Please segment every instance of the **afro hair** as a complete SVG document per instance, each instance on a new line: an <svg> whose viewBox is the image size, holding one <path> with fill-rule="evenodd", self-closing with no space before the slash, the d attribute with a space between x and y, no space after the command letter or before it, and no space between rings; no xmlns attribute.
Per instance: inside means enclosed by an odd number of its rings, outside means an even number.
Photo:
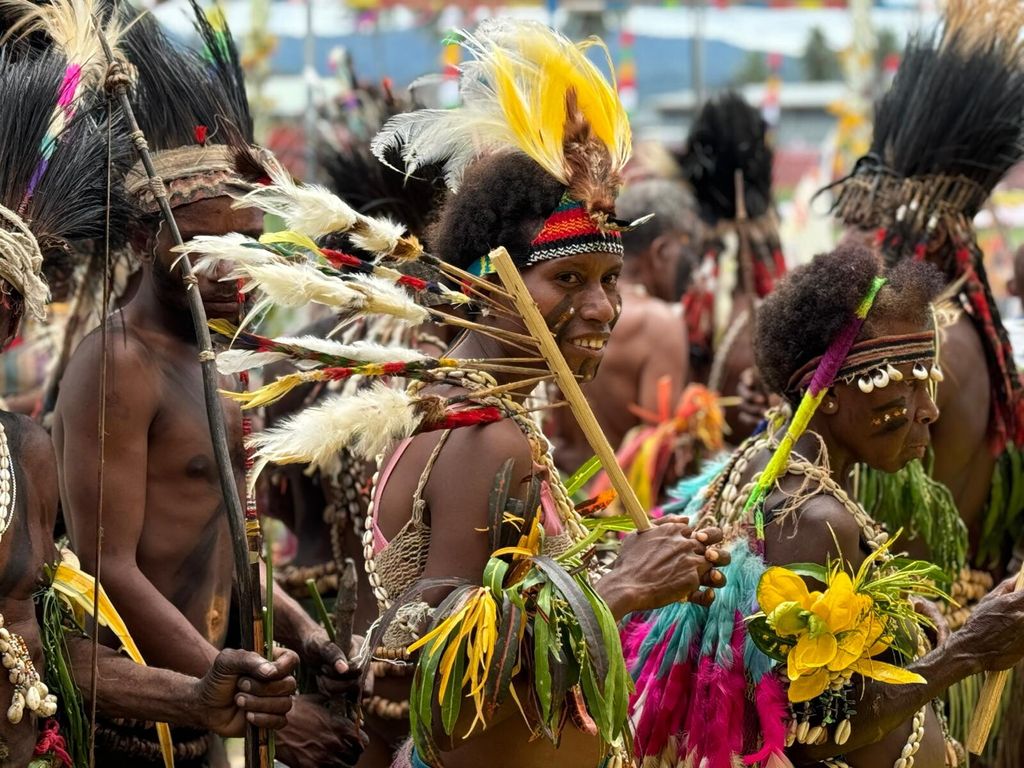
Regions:
<svg viewBox="0 0 1024 768"><path fill-rule="evenodd" d="M878 257L862 244L842 244L832 252L818 255L810 263L793 270L765 300L757 314L755 337L756 361L763 380L769 389L794 401L798 395L787 391L790 377L810 360L825 353L829 345L853 315L877 275L883 274L888 280L879 292L859 337L871 338L882 334L893 322L924 325L930 322L929 306L943 290L946 281L936 267L924 262L906 261L883 271Z"/></svg>
<svg viewBox="0 0 1024 768"><path fill-rule="evenodd" d="M530 245L558 204L565 190L564 186L550 176L534 161L519 153L496 153L477 160L467 169L457 192L450 193L441 207L437 221L428 230L427 239L432 251L441 258L457 267L464 269L496 247L505 246L515 263L522 263L529 253Z"/></svg>

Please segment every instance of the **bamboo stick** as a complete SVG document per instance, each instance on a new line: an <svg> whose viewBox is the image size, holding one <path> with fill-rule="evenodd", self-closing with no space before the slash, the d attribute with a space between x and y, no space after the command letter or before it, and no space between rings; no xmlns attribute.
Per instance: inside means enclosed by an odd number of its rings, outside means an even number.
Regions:
<svg viewBox="0 0 1024 768"><path fill-rule="evenodd" d="M648 530L651 525L646 513L618 463L614 451L608 442L585 398L579 384L564 359L551 332L523 282L507 251L503 248L498 248L489 255L504 285L509 292L527 327L554 375L556 381L586 437L591 449L595 452L619 497L620 502L635 524L638 531Z"/></svg>
<svg viewBox="0 0 1024 768"><path fill-rule="evenodd" d="M967 741L967 748L972 754L979 755L983 752L995 719L1000 703L1004 689L1008 681L1010 669L988 673L971 720ZM1024 567L1018 572L1014 585L1014 592L1024 590Z"/></svg>

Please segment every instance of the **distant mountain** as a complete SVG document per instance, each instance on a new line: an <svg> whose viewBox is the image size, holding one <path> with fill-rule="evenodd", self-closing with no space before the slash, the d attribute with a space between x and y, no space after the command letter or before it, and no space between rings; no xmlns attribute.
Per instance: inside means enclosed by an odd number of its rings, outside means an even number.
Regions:
<svg viewBox="0 0 1024 768"><path fill-rule="evenodd" d="M358 76L363 80L377 81L386 76L391 77L398 86L404 86L420 75L439 71L440 48L438 33L432 28L360 34L316 39L316 65L321 77L328 74L327 58L330 51L339 46L345 47L352 55ZM692 83L691 40L637 36L633 51L636 63L640 99L689 88ZM728 86L749 55L747 51L719 41L707 40L704 44L704 81L707 88L714 89ZM296 75L302 72L304 43L301 38L281 37L272 62L274 74ZM793 81L803 79L800 60L784 56L782 66L782 79ZM618 42L613 38L609 43L613 60L618 56Z"/></svg>

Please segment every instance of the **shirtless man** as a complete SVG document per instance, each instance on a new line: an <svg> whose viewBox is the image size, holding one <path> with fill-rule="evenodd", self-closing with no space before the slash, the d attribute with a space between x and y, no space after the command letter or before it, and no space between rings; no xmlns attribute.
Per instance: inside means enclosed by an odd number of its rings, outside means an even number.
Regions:
<svg viewBox="0 0 1024 768"><path fill-rule="evenodd" d="M277 728L284 726L296 685L291 675L299 659L290 651L281 651L273 664L254 653L227 649L215 655L207 669L194 676L152 666L141 666L100 644L98 662L97 709L103 716L140 718L230 736L243 736L246 721L262 727ZM60 558L52 540L58 505L56 464L49 435L30 418L0 411L18 489L12 523L0 543L0 610L6 630L24 638L36 670L42 675L46 667L36 596L49 585L44 566L55 567ZM0 766L26 766L39 738L37 718L26 711L19 725L12 724L7 717L0 718L0 743L7 751L0 755ZM92 640L70 632L65 637L74 674L87 702L92 698ZM0 681L0 701L11 702L13 688L6 675ZM11 315L0 307L0 321L6 328Z"/></svg>
<svg viewBox="0 0 1024 768"><path fill-rule="evenodd" d="M655 218L637 229L623 234L624 260L618 284L622 299L622 314L605 350L600 376L583 386L588 400L611 445L620 446L625 436L640 420L629 408L634 405L657 413L660 381L666 377L670 380L670 402L674 406L688 380L689 361L686 328L680 316L678 302L685 291L696 263L695 249L702 237L693 199L680 183L664 180L646 180L626 188L616 202L622 218L630 221L652 212ZM561 470L572 472L593 454L571 414L564 408L557 412L556 456Z"/></svg>
<svg viewBox="0 0 1024 768"><path fill-rule="evenodd" d="M95 562L93 535L97 521L99 449L98 412L101 396L106 400L102 578L147 660L189 674L201 674L227 641L234 567L229 529L209 433L196 341L182 283L171 267L177 255L139 164L129 175L127 187L146 216L129 239L142 264L143 275L135 296L107 321L106 357L99 332L84 339L70 361L55 411L54 432L62 498L70 534L88 571ZM262 214L251 209L233 210L230 194L255 181L234 170L237 147L217 142L195 126L218 126L217 140L229 143L239 138L227 121L252 135L248 113L230 36L203 26L209 59L177 48L165 38L150 18L134 25L126 48L139 73L139 117L153 115L170 88L178 96L173 111L181 124L151 121L142 127L155 151L156 169L168 185L168 194L183 238L231 232L257 236L262 232ZM296 768L353 763L362 745L352 722L330 715L317 696L299 697L278 740L279 759ZM344 654L329 641L325 630L280 591L275 602L275 640L296 650L310 670L331 680L348 672ZM240 309L236 286L218 281L223 271L201 277L198 286L208 317L238 320ZM241 412L237 405L222 400L238 489L245 489ZM134 757L107 757L103 765L139 764ZM108 370L106 391L101 393L98 372L104 364ZM223 765L214 745L208 758L212 765ZM241 93L226 91L224 82L234 83ZM207 67L219 70L219 77L210 77Z"/></svg>
<svg viewBox="0 0 1024 768"><path fill-rule="evenodd" d="M4 170L0 202L0 349L12 342L24 317L43 322L50 290L43 278L49 266L71 262L62 247L103 234L108 194L103 184L82 184L82 179L103 178L107 157L101 141L105 128L84 111L59 134L48 164L41 166L33 151L42 144L67 62L55 52L43 51L31 59L7 58L12 52L5 47L0 100L20 106L0 119L0 165ZM63 645L80 691L89 700L93 694L92 642L77 631L65 631L42 619L42 604L50 605L51 572L60 559L53 537L58 510L57 469L52 443L44 429L24 416L0 411L0 625L3 629L5 673L0 679L0 767L23 768L31 762L37 744L46 766L54 747L51 721L42 735L43 719L75 705L52 677L47 677L48 653ZM286 651L272 664L254 653L226 650L210 658L211 663L191 676L155 667L143 667L102 645L97 652L97 710L109 717L139 717L212 731L224 735L241 735L246 721L269 728L283 727L296 685L291 676L298 659ZM16 693L12 678L18 671L52 686L37 703L26 689ZM122 197L115 195L114 222L126 213ZM74 735L64 732L65 743L73 753L87 749L84 743L67 743Z"/></svg>

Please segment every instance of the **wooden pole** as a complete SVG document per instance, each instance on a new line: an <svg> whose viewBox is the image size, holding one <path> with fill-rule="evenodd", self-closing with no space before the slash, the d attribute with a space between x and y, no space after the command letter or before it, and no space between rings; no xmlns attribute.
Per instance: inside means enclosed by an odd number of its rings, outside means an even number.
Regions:
<svg viewBox="0 0 1024 768"><path fill-rule="evenodd" d="M967 741L968 750L973 754L980 755L984 749L994 722L1004 689L1010 674L1010 669L987 673L970 725ZM1018 572L1014 585L1014 591L1024 590L1024 567Z"/></svg>
<svg viewBox="0 0 1024 768"><path fill-rule="evenodd" d="M614 452L588 404L576 378L567 365L550 330L529 293L507 251L503 248L497 248L489 257L527 327L554 376L555 380L569 405L591 448L598 458L619 498L620 502L635 524L638 531L648 530L651 526L649 519L618 463Z"/></svg>
<svg viewBox="0 0 1024 768"><path fill-rule="evenodd" d="M235 479L222 408L215 360L205 311L187 255L177 261L188 301L199 352L206 410L222 494L230 528L235 562L235 579L240 608L240 620L243 648L262 654L264 648L264 633L262 609L258 588L259 549L255 540L258 536L258 522L250 537ZM175 244L181 246L183 242L162 182L155 170L145 137L139 126L127 93L126 78L115 79L114 91L126 119L131 137L151 183L164 220ZM246 768L269 768L268 731L249 725L246 736ZM99 38L112 73L120 70L107 41L100 31Z"/></svg>

